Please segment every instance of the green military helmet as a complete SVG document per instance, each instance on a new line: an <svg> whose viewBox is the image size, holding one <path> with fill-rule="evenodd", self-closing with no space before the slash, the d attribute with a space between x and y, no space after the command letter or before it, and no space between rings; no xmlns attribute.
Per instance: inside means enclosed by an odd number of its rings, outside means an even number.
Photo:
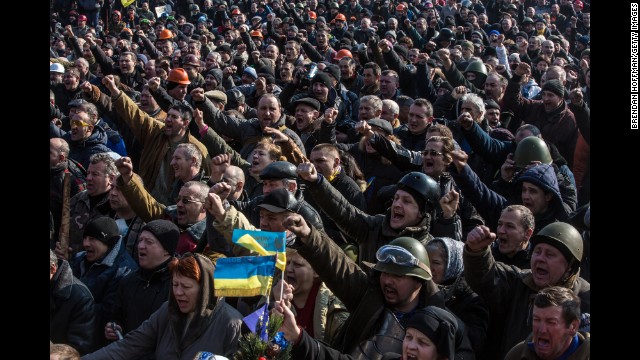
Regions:
<svg viewBox="0 0 640 360"><path fill-rule="evenodd" d="M412 276L427 281L432 279L432 277L427 250L421 242L411 237L398 237L388 244L381 247L376 254L377 262L374 268L375 270L401 276ZM411 263L410 260L417 260L417 263Z"/></svg>
<svg viewBox="0 0 640 360"><path fill-rule="evenodd" d="M576 265L574 270L579 267L583 254L583 240L581 235L572 225L562 222L554 222L544 227L535 235L531 238L532 250L538 243L546 243L557 248L565 257L570 265L574 259Z"/></svg>
<svg viewBox="0 0 640 360"><path fill-rule="evenodd" d="M482 87L487 77L487 71L486 67L482 61L471 61L466 68L464 72L465 74L468 72L473 72L476 74L476 78L473 82L475 87Z"/></svg>
<svg viewBox="0 0 640 360"><path fill-rule="evenodd" d="M544 164L551 164L553 161L549 149L544 140L535 136L529 136L518 143L513 159L516 167L523 168L527 167L533 161L538 161Z"/></svg>
<svg viewBox="0 0 640 360"><path fill-rule="evenodd" d="M440 188L438 184L435 180L423 173L419 172L410 172L400 179L397 185L399 190L403 190L409 192L414 198L419 205L424 204L424 211L430 215L435 210L440 198Z"/></svg>

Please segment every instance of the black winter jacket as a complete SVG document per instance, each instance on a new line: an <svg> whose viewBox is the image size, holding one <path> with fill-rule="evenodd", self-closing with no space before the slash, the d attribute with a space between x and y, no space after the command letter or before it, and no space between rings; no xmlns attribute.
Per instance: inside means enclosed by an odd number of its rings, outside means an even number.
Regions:
<svg viewBox="0 0 640 360"><path fill-rule="evenodd" d="M73 275L70 265L66 260L59 260L57 270L50 284L50 340L54 343L62 343L70 345L79 351L81 355L94 351L95 325L95 316L94 301L90 291L82 282Z"/></svg>

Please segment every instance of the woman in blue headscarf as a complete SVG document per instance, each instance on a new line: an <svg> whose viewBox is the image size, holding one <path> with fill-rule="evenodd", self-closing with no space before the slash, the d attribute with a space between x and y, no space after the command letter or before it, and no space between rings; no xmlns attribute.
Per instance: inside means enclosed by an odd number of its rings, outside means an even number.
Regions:
<svg viewBox="0 0 640 360"><path fill-rule="evenodd" d="M464 243L447 237L437 237L426 244L433 280L439 287L444 295L447 308L460 319L464 322L471 343L476 354L480 353L484 344L489 323L489 313L484 301L469 287L464 278L464 266L462 258Z"/></svg>

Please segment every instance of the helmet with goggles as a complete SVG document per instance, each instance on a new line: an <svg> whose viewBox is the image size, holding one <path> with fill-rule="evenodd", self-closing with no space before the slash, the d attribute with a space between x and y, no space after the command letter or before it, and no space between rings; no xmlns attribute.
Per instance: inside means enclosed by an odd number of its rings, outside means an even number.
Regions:
<svg viewBox="0 0 640 360"><path fill-rule="evenodd" d="M376 254L377 262L374 269L379 271L402 276L410 276L425 280L431 280L432 276L429 265L429 260L427 250L421 242L413 238L407 237L399 237L390 242L390 243L379 248Z"/></svg>

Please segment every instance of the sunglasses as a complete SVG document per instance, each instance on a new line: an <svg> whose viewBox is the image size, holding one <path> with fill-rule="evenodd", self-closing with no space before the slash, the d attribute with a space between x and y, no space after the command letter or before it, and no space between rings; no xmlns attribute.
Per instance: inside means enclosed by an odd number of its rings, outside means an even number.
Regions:
<svg viewBox="0 0 640 360"><path fill-rule="evenodd" d="M204 203L204 201L192 199L184 197L180 197L180 196L174 199L176 204L178 204L181 200L183 203L183 204L187 205L191 203Z"/></svg>
<svg viewBox="0 0 640 360"><path fill-rule="evenodd" d="M81 120L80 120L75 119L70 121L71 126L81 127L85 127L92 126L94 125L85 122Z"/></svg>
<svg viewBox="0 0 640 360"><path fill-rule="evenodd" d="M425 156L430 155L433 157L437 156L438 155L443 155L443 153L435 150L433 149L422 150L422 156Z"/></svg>

